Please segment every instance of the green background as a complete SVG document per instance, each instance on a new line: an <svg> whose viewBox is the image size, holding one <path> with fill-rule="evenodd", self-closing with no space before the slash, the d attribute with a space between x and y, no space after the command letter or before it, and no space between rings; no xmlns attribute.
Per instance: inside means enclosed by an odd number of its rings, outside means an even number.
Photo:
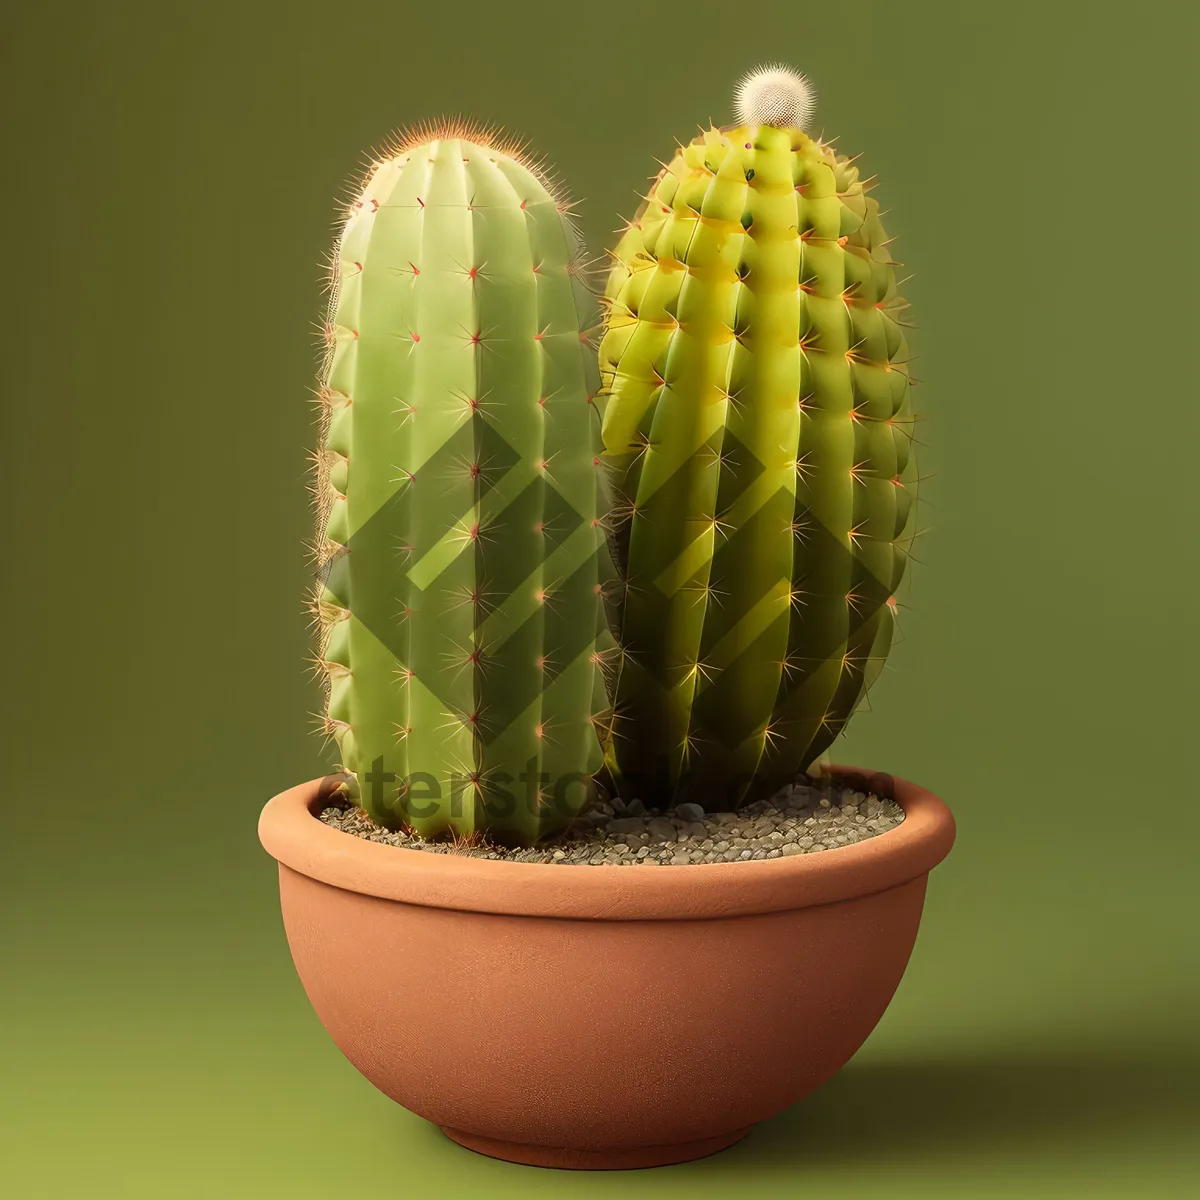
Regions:
<svg viewBox="0 0 1200 1200"><path fill-rule="evenodd" d="M170 1198L469 1196L1185 1196L1200 1188L1196 769L1196 458L1194 24L1185 4L685 3L232 3L27 5L3 18L5 504L6 519L4 788L0 826L0 1190L14 1197ZM628 1175L548 1173L473 1156L374 1092L327 1041L295 978L279 923L273 865L255 841L256 814L271 793L321 772L328 761L308 727L320 695L306 673L306 479L319 272L341 183L393 126L459 110L525 133L568 179L597 252L677 136L729 119L731 86L746 68L777 56L812 74L824 130L877 174L916 310L927 532L890 669L836 757L912 778L943 795L959 819L959 845L934 875L920 942L896 1001L861 1055L825 1089L710 1161Z"/></svg>

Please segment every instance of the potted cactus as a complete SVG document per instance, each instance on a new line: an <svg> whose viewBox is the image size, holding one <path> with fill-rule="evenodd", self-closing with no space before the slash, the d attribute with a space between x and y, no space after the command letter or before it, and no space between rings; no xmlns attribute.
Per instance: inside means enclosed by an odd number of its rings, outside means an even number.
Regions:
<svg viewBox="0 0 1200 1200"><path fill-rule="evenodd" d="M562 193L515 143L461 123L423 129L388 146L354 196L334 256L317 473L320 580L313 604L328 700L322 722L340 750L340 770L275 796L260 817L260 839L278 863L282 911L295 965L317 1014L346 1057L378 1088L470 1149L543 1166L613 1168L675 1163L718 1151L821 1084L860 1047L888 1005L914 946L929 871L951 849L954 821L937 797L906 781L826 764L826 753L884 662L910 535L913 493L902 309L876 205L850 162L807 132L811 90L800 74L764 67L738 86L736 122L678 147L614 249L598 356L588 337L593 296Z"/></svg>

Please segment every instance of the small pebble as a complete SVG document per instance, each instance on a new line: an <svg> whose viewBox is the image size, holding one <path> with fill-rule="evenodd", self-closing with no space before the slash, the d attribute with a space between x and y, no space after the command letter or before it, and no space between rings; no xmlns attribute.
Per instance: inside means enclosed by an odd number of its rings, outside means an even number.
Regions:
<svg viewBox="0 0 1200 1200"><path fill-rule="evenodd" d="M615 834L620 834L643 831L646 827L646 823L641 817L623 817L609 822L607 827L609 832Z"/></svg>
<svg viewBox="0 0 1200 1200"><path fill-rule="evenodd" d="M648 823L647 831L654 840L665 842L674 842L677 838L677 831L672 822L663 818L654 818Z"/></svg>

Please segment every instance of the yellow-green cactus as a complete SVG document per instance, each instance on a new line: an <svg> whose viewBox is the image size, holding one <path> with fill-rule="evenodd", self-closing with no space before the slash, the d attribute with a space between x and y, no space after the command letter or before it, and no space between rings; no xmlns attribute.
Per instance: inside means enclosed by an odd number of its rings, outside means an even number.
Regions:
<svg viewBox="0 0 1200 1200"><path fill-rule="evenodd" d="M902 302L877 205L852 162L803 130L812 99L805 80L787 69L764 69L742 82L736 126L710 129L677 150L618 244L606 290L609 317L600 350L604 454L611 494L610 539L623 584L612 610L621 653L612 688L614 711L606 749L609 768L622 790L726 808L793 778L829 747L882 667L893 633L895 596L908 556L915 491Z"/></svg>

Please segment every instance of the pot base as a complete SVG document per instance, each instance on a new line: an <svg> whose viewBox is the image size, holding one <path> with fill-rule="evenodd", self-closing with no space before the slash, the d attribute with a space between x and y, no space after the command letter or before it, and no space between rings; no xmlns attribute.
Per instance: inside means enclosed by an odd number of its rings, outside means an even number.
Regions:
<svg viewBox="0 0 1200 1200"><path fill-rule="evenodd" d="M749 1132L750 1126L717 1137L666 1145L600 1150L580 1150L496 1140L440 1125L443 1133L458 1144L489 1157L521 1164L560 1169L605 1170L646 1168L681 1163L711 1155L736 1143Z"/></svg>

